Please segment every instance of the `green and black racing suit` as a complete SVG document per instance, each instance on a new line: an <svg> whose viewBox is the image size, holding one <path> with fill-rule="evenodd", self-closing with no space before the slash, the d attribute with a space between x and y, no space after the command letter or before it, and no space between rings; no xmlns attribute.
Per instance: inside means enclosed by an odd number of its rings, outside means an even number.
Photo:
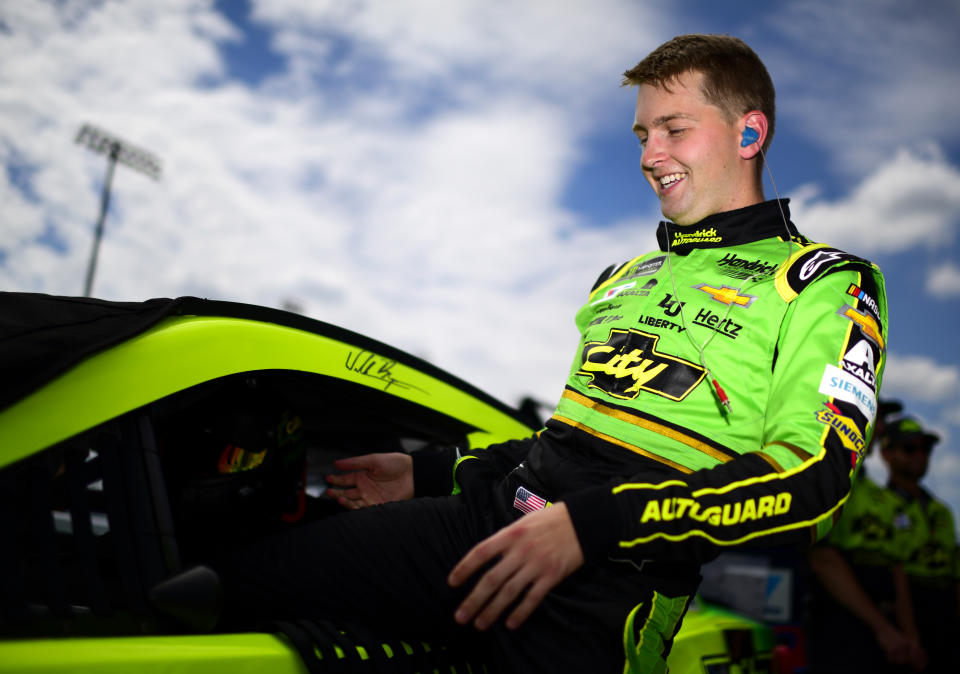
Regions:
<svg viewBox="0 0 960 674"><path fill-rule="evenodd" d="M809 544L827 534L850 489L853 474L870 440L885 357L887 318L883 276L874 264L829 246L810 242L788 220L787 202L772 201L713 216L685 228L661 222L657 235L660 248L604 272L575 318L581 337L562 397L544 429L533 438L458 455L452 475L454 490L482 488L496 475L508 475L499 492L502 510L525 508L520 495L532 494L537 505L562 501L567 505L587 562L630 561L643 572L665 569L696 578L700 564L737 545ZM415 461L418 488L439 471L425 456ZM650 662L651 653L636 659L624 643L630 662Z"/></svg>
<svg viewBox="0 0 960 674"><path fill-rule="evenodd" d="M661 223L657 234L661 249L636 258L604 274L575 318L582 337L560 402L544 430L533 438L466 454L457 461L455 480L463 488L473 473L513 471L520 483L546 501L567 503L587 559L629 557L636 560L708 561L725 548L755 542L765 545L816 541L829 530L869 440L884 361L887 318L883 278L878 268L868 261L800 236L790 222L786 202L769 202L712 216L687 229ZM719 401L714 378L729 399L729 410ZM784 241L787 225L793 241Z"/></svg>

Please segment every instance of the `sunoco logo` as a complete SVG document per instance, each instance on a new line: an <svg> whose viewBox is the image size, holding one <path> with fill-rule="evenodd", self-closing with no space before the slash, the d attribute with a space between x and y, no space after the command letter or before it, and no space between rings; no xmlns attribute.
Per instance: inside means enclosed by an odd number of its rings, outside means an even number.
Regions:
<svg viewBox="0 0 960 674"><path fill-rule="evenodd" d="M856 454L858 458L862 458L865 451L865 442L855 422L850 418L839 413L837 409L829 405L830 409L819 409L815 414L817 421L833 428L839 437L844 447Z"/></svg>
<svg viewBox="0 0 960 674"><path fill-rule="evenodd" d="M582 352L582 364L576 374L590 377L589 386L621 399L635 399L642 390L678 401L683 399L698 385L705 375L703 368L686 360L658 352L656 348L659 336L633 329L626 330L612 329L606 342L592 341L585 343Z"/></svg>

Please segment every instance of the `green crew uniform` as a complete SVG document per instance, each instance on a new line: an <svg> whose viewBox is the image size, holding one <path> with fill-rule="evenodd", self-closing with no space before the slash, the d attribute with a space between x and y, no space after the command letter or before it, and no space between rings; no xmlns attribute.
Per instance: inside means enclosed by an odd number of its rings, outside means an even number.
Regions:
<svg viewBox="0 0 960 674"><path fill-rule="evenodd" d="M904 563L907 551L908 533L905 529L898 505L889 490L879 486L860 469L855 477L849 497L843 507L841 516L834 528L821 544L835 548L845 560L861 587L878 609L892 624L896 624L895 605L896 596L893 569L895 565ZM807 645L807 661L812 674L901 671L888 664L871 628L838 602L818 583L814 583L811 595L811 605L806 627Z"/></svg>
<svg viewBox="0 0 960 674"><path fill-rule="evenodd" d="M887 492L896 511L894 523L904 540L904 570L908 578L916 623L930 664L927 672L954 672L960 661L960 620L958 616L958 596L957 587L960 582L960 568L954 519L949 507L922 488L916 498L889 484Z"/></svg>

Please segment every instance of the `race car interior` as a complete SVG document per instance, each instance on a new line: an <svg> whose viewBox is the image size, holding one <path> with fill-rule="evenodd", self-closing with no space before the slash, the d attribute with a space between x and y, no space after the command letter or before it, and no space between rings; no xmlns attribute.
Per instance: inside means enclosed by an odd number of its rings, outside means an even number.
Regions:
<svg viewBox="0 0 960 674"><path fill-rule="evenodd" d="M324 477L337 457L375 451L413 451L436 444L463 443L473 428L439 412L373 388L312 373L289 371L256 371L222 377L182 391L111 420L0 470L0 526L6 550L0 557L0 581L3 595L0 634L22 636L151 634L209 630L218 592L207 577L188 574L178 583L179 574L238 544L338 511L339 505L323 496Z"/></svg>

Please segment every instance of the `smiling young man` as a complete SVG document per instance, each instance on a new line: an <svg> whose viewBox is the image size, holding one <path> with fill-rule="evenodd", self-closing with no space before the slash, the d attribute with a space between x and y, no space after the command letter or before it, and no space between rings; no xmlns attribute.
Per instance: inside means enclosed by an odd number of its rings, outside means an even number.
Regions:
<svg viewBox="0 0 960 674"><path fill-rule="evenodd" d="M663 44L624 76L638 91L634 127L643 147L641 166L667 217L656 232L661 247L604 271L575 317L580 339L562 396L544 429L531 438L473 451L456 449L358 457L339 464L348 473L330 477L331 495L354 511L248 550L227 573L227 598L236 611L264 617L341 617L480 647L494 671L663 672L673 638L700 580L699 565L733 546L811 543L828 531L868 443L884 361L887 320L882 275L873 264L828 246L810 243L789 221L787 203L763 199L761 167L774 130L774 89L763 63L745 43L729 36L685 35Z"/></svg>
<svg viewBox="0 0 960 674"><path fill-rule="evenodd" d="M660 200L663 215L679 226L693 225L709 215L734 210L763 201L762 184L757 170L759 146L755 144L741 145L742 130L749 127L764 137L769 137L768 116L757 109L738 116L704 100L705 76L702 72L686 71L661 84L640 83L634 128L643 149L642 163L645 177ZM638 76L627 73L627 82Z"/></svg>

